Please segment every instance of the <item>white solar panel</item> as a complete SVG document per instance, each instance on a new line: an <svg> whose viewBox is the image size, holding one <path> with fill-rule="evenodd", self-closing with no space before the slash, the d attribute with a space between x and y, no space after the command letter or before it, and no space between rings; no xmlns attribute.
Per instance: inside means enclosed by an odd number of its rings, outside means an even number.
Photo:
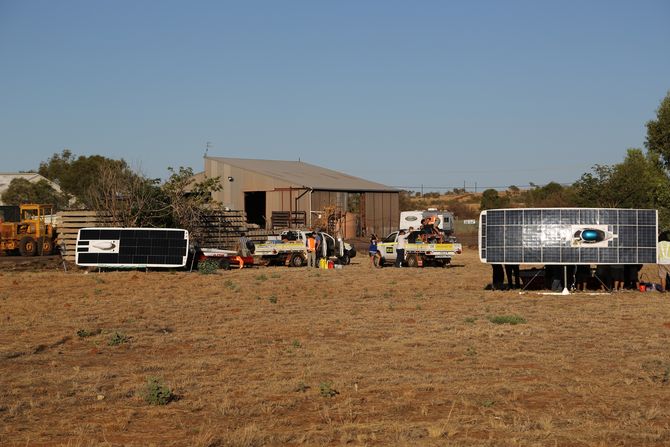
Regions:
<svg viewBox="0 0 670 447"><path fill-rule="evenodd" d="M479 239L480 260L485 263L519 264L524 263L553 264L633 264L656 263L658 224L657 211L644 209L566 208L526 208L522 209L500 209L483 211L480 216Z"/></svg>

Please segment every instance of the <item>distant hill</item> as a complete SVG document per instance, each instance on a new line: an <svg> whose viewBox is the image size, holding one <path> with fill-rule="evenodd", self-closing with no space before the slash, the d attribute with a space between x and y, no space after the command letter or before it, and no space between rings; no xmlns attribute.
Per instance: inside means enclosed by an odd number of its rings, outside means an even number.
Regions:
<svg viewBox="0 0 670 447"><path fill-rule="evenodd" d="M422 196L412 195L407 194L401 201L401 210L420 210L430 208L436 208L439 210L447 210L453 212L458 219L470 219L478 217L480 210L481 193L449 193L445 194L433 193L427 193Z"/></svg>

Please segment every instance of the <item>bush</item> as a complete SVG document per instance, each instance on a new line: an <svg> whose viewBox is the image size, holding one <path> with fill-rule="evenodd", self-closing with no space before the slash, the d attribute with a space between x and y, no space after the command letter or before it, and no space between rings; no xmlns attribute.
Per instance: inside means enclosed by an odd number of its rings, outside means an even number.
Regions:
<svg viewBox="0 0 670 447"><path fill-rule="evenodd" d="M199 263L198 264L198 270L200 274L213 274L217 272L219 268L219 266L217 262L213 260L205 260Z"/></svg>
<svg viewBox="0 0 670 447"><path fill-rule="evenodd" d="M329 382L321 382L319 385L320 395L323 397L333 397L338 394L339 394L339 392L333 388L333 386L332 382L328 381Z"/></svg>
<svg viewBox="0 0 670 447"><path fill-rule="evenodd" d="M513 325L526 323L526 319L521 316L517 315L502 315L500 316L492 316L488 317L489 321L494 324L508 324Z"/></svg>
<svg viewBox="0 0 670 447"><path fill-rule="evenodd" d="M91 331L84 329L78 329L76 333L78 337L82 338L91 337L100 333L100 329L97 329L93 331Z"/></svg>
<svg viewBox="0 0 670 447"><path fill-rule="evenodd" d="M151 405L165 405L174 400L176 397L169 387L165 386L160 379L153 377L148 379L143 395L145 401Z"/></svg>
<svg viewBox="0 0 670 447"><path fill-rule="evenodd" d="M110 338L108 344L110 346L115 346L126 343L129 341L129 337L124 334L117 332L115 332Z"/></svg>

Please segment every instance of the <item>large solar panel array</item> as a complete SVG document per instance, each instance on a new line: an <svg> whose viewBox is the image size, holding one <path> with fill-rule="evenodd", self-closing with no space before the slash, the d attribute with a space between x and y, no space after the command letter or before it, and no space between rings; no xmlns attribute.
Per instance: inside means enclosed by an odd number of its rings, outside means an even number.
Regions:
<svg viewBox="0 0 670 447"><path fill-rule="evenodd" d="M181 229L114 228L86 228L79 230L76 249L76 264L82 266L129 268L130 267L183 267L186 263L188 252L188 231Z"/></svg>
<svg viewBox="0 0 670 447"><path fill-rule="evenodd" d="M479 237L480 258L482 262L518 264L525 263L554 264L633 264L656 263L658 223L656 210L639 209L569 208L528 208L524 209L500 209L483 211L480 216Z"/></svg>

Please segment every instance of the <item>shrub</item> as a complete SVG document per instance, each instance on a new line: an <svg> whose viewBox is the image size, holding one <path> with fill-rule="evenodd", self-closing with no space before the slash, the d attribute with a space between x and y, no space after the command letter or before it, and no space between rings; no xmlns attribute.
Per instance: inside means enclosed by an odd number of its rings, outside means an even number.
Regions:
<svg viewBox="0 0 670 447"><path fill-rule="evenodd" d="M338 394L340 393L331 386L333 386L332 382L328 381L329 382L321 382L319 385L320 395L323 397L333 397Z"/></svg>
<svg viewBox="0 0 670 447"><path fill-rule="evenodd" d="M513 325L526 323L526 319L521 316L517 315L501 315L499 316L492 316L488 317L489 321L494 324L508 324Z"/></svg>
<svg viewBox="0 0 670 447"><path fill-rule="evenodd" d="M205 260L199 263L198 264L198 270L200 274L213 274L218 271L219 267L218 263L216 261L212 260Z"/></svg>
<svg viewBox="0 0 670 447"><path fill-rule="evenodd" d="M84 329L78 329L76 333L80 338L84 338L93 336L98 334L99 332L100 334L100 330L92 331L91 331Z"/></svg>
<svg viewBox="0 0 670 447"><path fill-rule="evenodd" d="M165 385L164 385L160 379L154 377L150 377L145 387L143 395L145 401L151 405L165 405L175 399L174 393Z"/></svg>
<svg viewBox="0 0 670 447"><path fill-rule="evenodd" d="M124 334L117 332L115 332L110 338L108 342L109 347L110 346L115 346L126 343L129 341L129 337Z"/></svg>

